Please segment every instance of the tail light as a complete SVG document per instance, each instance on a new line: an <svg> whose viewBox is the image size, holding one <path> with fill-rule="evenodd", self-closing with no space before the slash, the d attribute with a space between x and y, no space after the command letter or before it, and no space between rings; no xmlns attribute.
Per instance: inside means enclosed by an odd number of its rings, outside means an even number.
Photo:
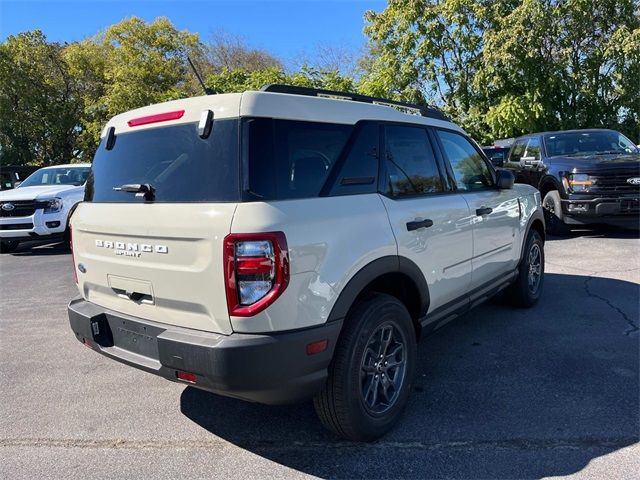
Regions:
<svg viewBox="0 0 640 480"><path fill-rule="evenodd" d="M70 246L72 260L75 283L78 284L78 279L76 266L74 253L73 248L73 232L71 224L69 224L69 248Z"/></svg>
<svg viewBox="0 0 640 480"><path fill-rule="evenodd" d="M246 317L254 315L263 310L275 301L287 287L289 280L289 262L286 238L283 232L272 232L268 233L244 234L229 234L224 241L224 254L225 284L229 315L238 316Z"/></svg>

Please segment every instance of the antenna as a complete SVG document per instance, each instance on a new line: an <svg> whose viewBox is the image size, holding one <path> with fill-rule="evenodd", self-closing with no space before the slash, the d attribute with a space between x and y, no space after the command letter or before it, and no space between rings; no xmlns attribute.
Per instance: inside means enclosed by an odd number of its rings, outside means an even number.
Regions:
<svg viewBox="0 0 640 480"><path fill-rule="evenodd" d="M214 90L207 87L206 86L197 70L189 56L187 56L187 59L196 77L203 89L206 95L212 95L217 93Z"/></svg>

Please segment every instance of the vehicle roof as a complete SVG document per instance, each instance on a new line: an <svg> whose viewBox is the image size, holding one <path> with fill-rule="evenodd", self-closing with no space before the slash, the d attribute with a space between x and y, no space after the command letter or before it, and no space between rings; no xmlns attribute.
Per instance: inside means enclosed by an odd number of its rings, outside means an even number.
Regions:
<svg viewBox="0 0 640 480"><path fill-rule="evenodd" d="M91 163L75 163L73 164L69 164L53 165L40 168L41 169L65 168L84 167L91 167Z"/></svg>
<svg viewBox="0 0 640 480"><path fill-rule="evenodd" d="M282 93L255 91L248 91L241 93L217 94L175 100L144 107L117 115L109 121L102 134L103 137L110 127L115 127L115 134L165 126L198 122L204 110L212 110L216 119L247 117L261 117L346 124L354 124L362 120L374 120L439 126L460 131L464 131L452 122L438 119L405 113L389 106L346 100ZM184 110L181 118L132 127L127 124L130 120L145 116L175 111Z"/></svg>
<svg viewBox="0 0 640 480"><path fill-rule="evenodd" d="M574 129L551 131L546 131L527 134L516 138L515 140L517 140L534 136L551 135L555 134L572 133L587 132L610 131L615 131L615 130L603 128L590 128L588 129Z"/></svg>

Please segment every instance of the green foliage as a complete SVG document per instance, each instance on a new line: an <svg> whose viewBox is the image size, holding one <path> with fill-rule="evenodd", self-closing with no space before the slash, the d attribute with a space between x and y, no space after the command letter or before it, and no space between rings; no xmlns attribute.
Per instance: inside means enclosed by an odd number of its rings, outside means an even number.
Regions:
<svg viewBox="0 0 640 480"><path fill-rule="evenodd" d="M249 71L245 69L229 70L225 68L218 74L209 75L204 83L219 93L242 92L248 90L259 90L262 86L273 83L345 91L354 91L355 87L352 78L342 76L339 72L332 70L327 71L315 69L308 66L303 66L300 71L287 75L281 67L271 67L260 70Z"/></svg>
<svg viewBox="0 0 640 480"><path fill-rule="evenodd" d="M361 81L360 89L367 93L437 105L461 124L473 135L483 141L540 130L600 126L620 129L637 140L640 136L640 42L640 20L632 0L438 0L390 0L384 12L366 12L368 24L365 30L370 42L370 57L365 64L368 72Z"/></svg>
<svg viewBox="0 0 640 480"><path fill-rule="evenodd" d="M36 30L9 37L4 43L0 44L0 165L21 164L46 165L67 162L76 155L75 142L77 135L77 121L82 105L78 98L76 85L62 57L62 46L56 43L48 43L41 31Z"/></svg>
<svg viewBox="0 0 640 480"><path fill-rule="evenodd" d="M186 56L200 47L197 35L177 30L167 18L159 18L148 24L138 18L132 17L112 26L103 33L81 42L70 45L65 52L65 58L74 76L80 82L84 108L80 138L81 150L91 156L97 145L103 126L111 116L150 104L180 98L194 93L195 85L186 81L190 73L187 69Z"/></svg>

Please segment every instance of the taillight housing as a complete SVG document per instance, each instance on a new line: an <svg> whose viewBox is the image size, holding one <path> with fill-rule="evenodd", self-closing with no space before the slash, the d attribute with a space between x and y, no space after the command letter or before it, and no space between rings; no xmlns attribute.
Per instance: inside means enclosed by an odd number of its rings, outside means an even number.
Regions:
<svg viewBox="0 0 640 480"><path fill-rule="evenodd" d="M224 238L224 268L226 293L229 315L234 316L246 317L252 316L263 310L273 303L285 290L289 282L289 262L287 242L283 232L267 232L265 233L237 234L230 234Z"/></svg>
<svg viewBox="0 0 640 480"><path fill-rule="evenodd" d="M74 253L73 248L73 233L72 226L73 225L69 224L69 245L71 252L71 254L73 269L75 283L78 284L77 268L76 266Z"/></svg>

